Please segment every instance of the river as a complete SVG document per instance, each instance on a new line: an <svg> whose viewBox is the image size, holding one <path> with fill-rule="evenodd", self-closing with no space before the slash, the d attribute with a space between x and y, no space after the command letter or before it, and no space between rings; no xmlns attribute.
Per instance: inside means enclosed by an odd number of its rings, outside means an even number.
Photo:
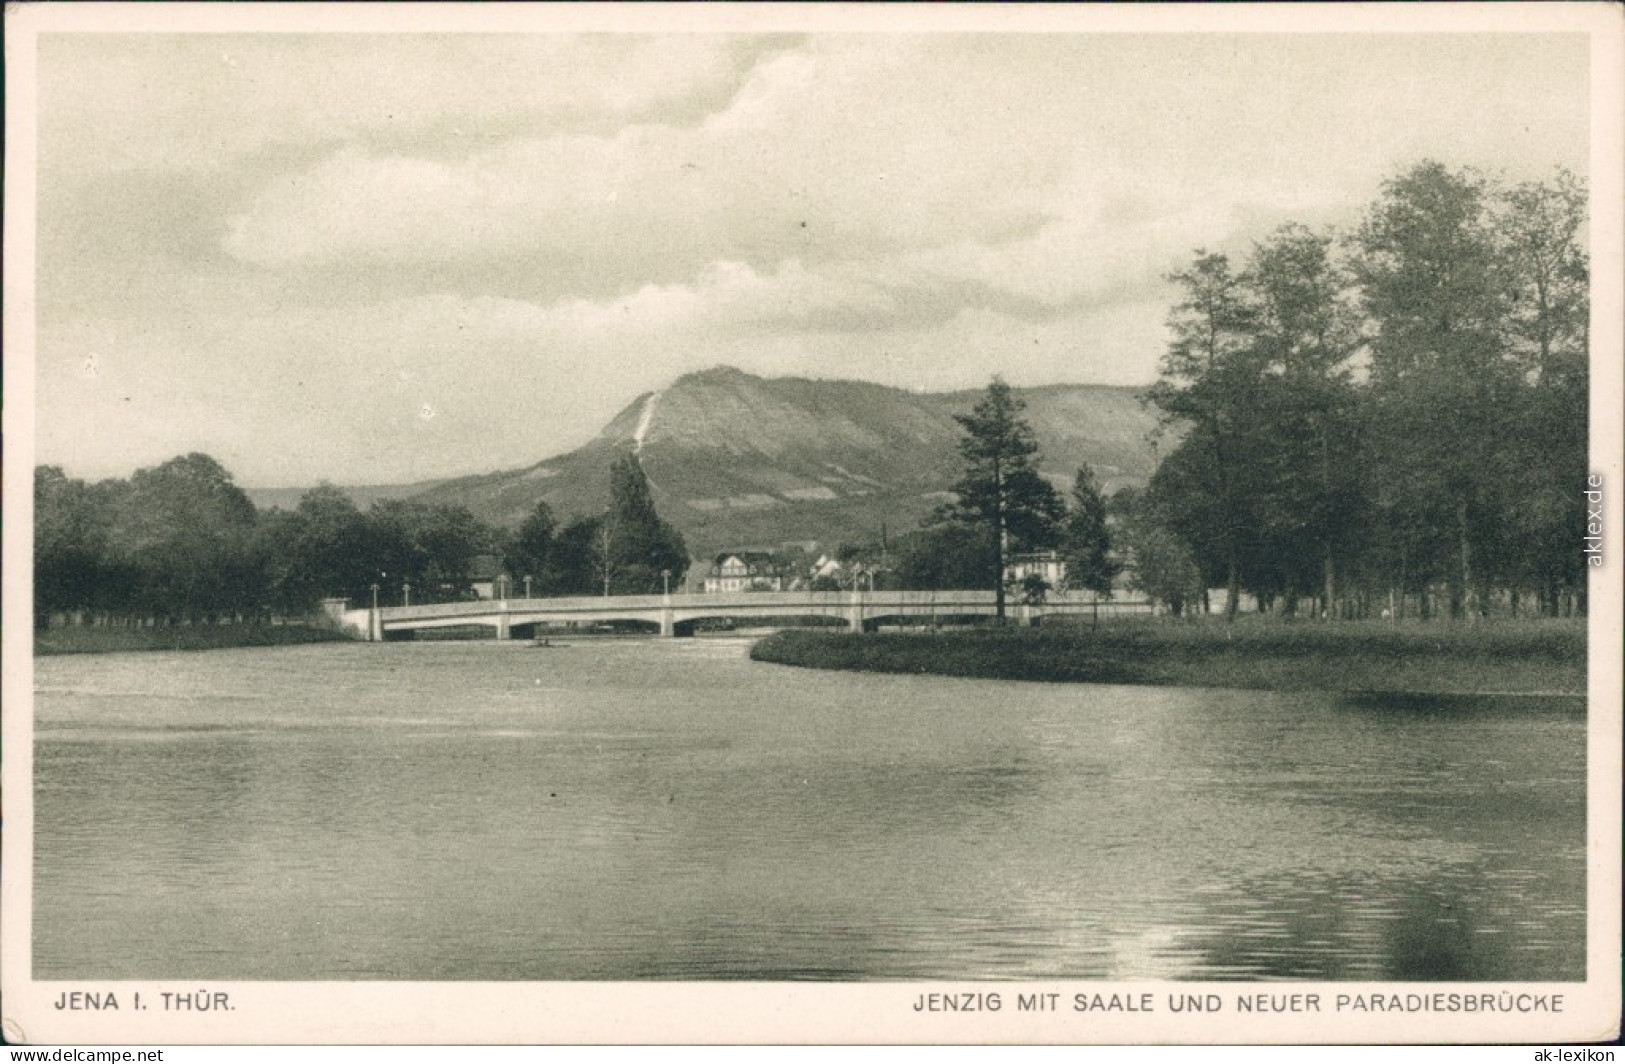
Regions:
<svg viewBox="0 0 1625 1064"><path fill-rule="evenodd" d="M589 640L544 650L519 643L389 643L37 659L34 977L44 979L493 980L1077 978L1081 979L1564 980L1584 979L1584 707L1576 700L1501 700L1379 705L1333 696L1204 689L1055 685L802 671L748 661L745 639Z"/></svg>

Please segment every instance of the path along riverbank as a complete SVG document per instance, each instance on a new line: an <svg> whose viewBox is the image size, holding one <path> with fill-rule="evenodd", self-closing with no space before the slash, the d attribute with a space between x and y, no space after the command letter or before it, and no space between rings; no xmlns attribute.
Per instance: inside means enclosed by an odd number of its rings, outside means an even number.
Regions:
<svg viewBox="0 0 1625 1064"><path fill-rule="evenodd" d="M1583 620L1484 620L1476 624L1294 621L1257 617L1226 624L1221 620L1123 619L1093 627L1085 625L857 634L787 630L756 643L750 654L757 661L812 668L1034 681L1414 694L1557 694L1583 696L1586 689L1586 630Z"/></svg>

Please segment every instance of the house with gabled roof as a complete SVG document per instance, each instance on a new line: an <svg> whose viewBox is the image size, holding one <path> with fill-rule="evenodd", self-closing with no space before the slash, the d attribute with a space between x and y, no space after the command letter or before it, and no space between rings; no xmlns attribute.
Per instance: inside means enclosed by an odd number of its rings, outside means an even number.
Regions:
<svg viewBox="0 0 1625 1064"><path fill-rule="evenodd" d="M722 593L752 591L784 591L784 580L774 556L770 552L739 551L717 554L703 584L705 593Z"/></svg>

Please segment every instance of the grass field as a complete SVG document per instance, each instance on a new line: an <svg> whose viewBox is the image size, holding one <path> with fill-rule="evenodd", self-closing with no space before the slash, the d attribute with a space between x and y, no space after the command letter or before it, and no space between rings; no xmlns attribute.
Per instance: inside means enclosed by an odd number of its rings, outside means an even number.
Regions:
<svg viewBox="0 0 1625 1064"><path fill-rule="evenodd" d="M785 631L758 642L750 652L755 660L802 667L1040 681L1227 687L1249 689L1437 693L1585 693L1586 633L1583 620L1484 621L1477 624L1365 622L1332 623L1253 617L1228 625L1221 620L1116 619L1097 628L1088 625L873 634Z"/></svg>
<svg viewBox="0 0 1625 1064"><path fill-rule="evenodd" d="M332 629L303 625L226 625L218 626L136 628L118 627L63 627L35 633L34 650L36 655L169 650L204 650L238 647L278 646L322 642L349 641L351 637Z"/></svg>

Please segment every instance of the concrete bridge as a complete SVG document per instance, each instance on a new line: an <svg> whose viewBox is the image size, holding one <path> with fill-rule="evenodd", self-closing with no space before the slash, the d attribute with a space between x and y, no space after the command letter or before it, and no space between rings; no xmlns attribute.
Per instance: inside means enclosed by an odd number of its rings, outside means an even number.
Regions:
<svg viewBox="0 0 1625 1064"><path fill-rule="evenodd" d="M664 637L692 635L698 622L766 623L775 619L830 618L853 630L874 630L882 624L933 625L994 616L994 592L990 591L891 591L769 592L561 598L518 598L343 611L342 622L374 641L411 638L415 631L472 626L490 627L496 639L528 638L566 628L629 621L652 623ZM1042 605L1027 606L1007 602L1007 615L1018 623L1034 623L1042 616L1150 613L1150 604L1141 600L1095 600L1087 592L1071 596L1053 595Z"/></svg>

